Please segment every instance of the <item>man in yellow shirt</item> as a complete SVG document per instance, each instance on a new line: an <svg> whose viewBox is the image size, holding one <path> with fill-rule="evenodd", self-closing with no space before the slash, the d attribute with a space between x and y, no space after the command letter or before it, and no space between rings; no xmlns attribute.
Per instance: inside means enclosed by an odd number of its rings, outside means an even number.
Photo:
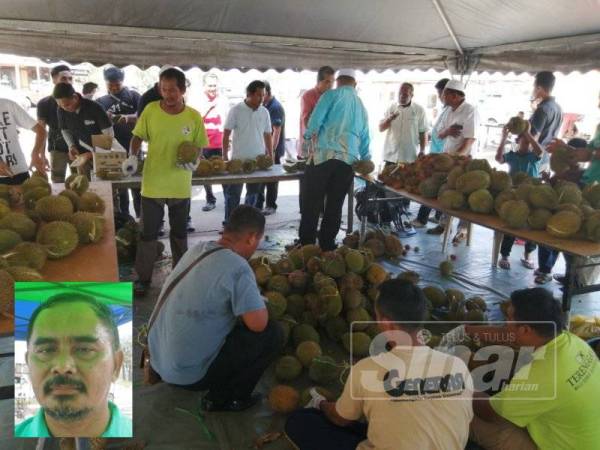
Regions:
<svg viewBox="0 0 600 450"><path fill-rule="evenodd" d="M148 104L141 115L134 129L130 147L131 155L138 156L143 141L148 142L148 152L145 160L142 181L142 189L141 216L142 232L136 255L135 268L138 278L134 286L135 295L144 296L150 285L154 263L158 253L158 245L157 241L165 205L169 207L170 241L174 267L187 249L187 238L186 225L190 207L192 167L181 167L177 161L177 151L182 142L190 142L199 148L206 147L208 142L202 118L199 112L185 105L184 96L186 89L186 81L184 73L177 69L173 68L161 72L159 83L162 99Z"/></svg>
<svg viewBox="0 0 600 450"><path fill-rule="evenodd" d="M490 398L484 393L475 393L473 405L475 417L471 425L471 438L487 450L521 449L526 450L588 450L597 449L600 442L600 417L598 413L598 403L600 399L600 364L592 348L584 341L564 329L564 316L559 302L555 300L550 292L542 288L513 291L508 312L508 323L505 329L513 339L513 347L519 348L528 347L534 349L532 361L520 368L500 392ZM480 327L467 325L464 331L468 337L484 337Z"/></svg>

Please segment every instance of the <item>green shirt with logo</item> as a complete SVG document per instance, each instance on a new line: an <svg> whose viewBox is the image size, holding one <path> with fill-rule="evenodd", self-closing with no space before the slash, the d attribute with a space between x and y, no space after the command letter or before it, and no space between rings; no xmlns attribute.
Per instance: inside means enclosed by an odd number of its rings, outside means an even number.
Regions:
<svg viewBox="0 0 600 450"><path fill-rule="evenodd" d="M204 126L203 120L199 112L187 106L178 114L167 114L160 106L160 100L147 105L133 130L133 134L143 140L148 142L148 151L144 164L142 180L142 195L151 198L176 198L181 199L190 198L192 171L177 167L177 152L180 145L184 142L190 142L200 148L208 146L208 140Z"/></svg>
<svg viewBox="0 0 600 450"><path fill-rule="evenodd" d="M496 413L518 426L526 428L532 439L541 450L597 450L600 442L600 363L594 352L587 343L572 333L564 332L547 344L535 350L533 354L534 360L520 369L502 391L489 400Z"/></svg>
<svg viewBox="0 0 600 450"><path fill-rule="evenodd" d="M35 416L31 417L16 425L15 428L14 436L21 438L44 437L52 437L46 423L43 408L39 408ZM132 437L132 422L128 417L122 416L118 408L112 402L108 402L110 413L110 419L107 427L100 437L110 438L115 437L124 437L122 438ZM93 437L91 436L80 436L83 437Z"/></svg>

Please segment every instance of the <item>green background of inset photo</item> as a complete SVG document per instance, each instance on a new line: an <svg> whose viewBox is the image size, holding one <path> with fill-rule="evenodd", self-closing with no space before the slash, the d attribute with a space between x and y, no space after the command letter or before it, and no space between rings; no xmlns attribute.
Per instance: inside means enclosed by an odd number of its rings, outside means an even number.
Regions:
<svg viewBox="0 0 600 450"><path fill-rule="evenodd" d="M52 296L57 294L69 292L77 292L95 297L97 300L110 305L116 305L131 306L132 302L132 282L108 282L104 283L100 282L15 282L15 299L21 301L33 301L38 302L43 301Z"/></svg>

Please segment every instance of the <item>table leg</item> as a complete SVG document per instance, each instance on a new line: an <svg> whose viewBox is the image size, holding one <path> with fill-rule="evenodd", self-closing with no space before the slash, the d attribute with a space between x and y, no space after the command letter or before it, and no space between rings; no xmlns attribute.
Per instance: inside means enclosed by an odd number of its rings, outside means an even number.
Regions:
<svg viewBox="0 0 600 450"><path fill-rule="evenodd" d="M565 283L563 289L562 304L562 308L564 312L569 312L571 307L572 294L575 287L575 277L576 271L573 263L566 262Z"/></svg>
<svg viewBox="0 0 600 450"><path fill-rule="evenodd" d="M450 234L452 230L452 228L454 217L452 216L447 216L447 220L443 236L442 247L442 252L446 254L447 248L447 246Z"/></svg>
<svg viewBox="0 0 600 450"><path fill-rule="evenodd" d="M354 177L353 177L349 187L348 196L348 200L347 204L348 208L347 227L347 231L346 229L347 234L351 234L353 231L353 220L354 198Z"/></svg>
<svg viewBox="0 0 600 450"><path fill-rule="evenodd" d="M502 240L503 240L504 234L498 230L494 230L493 246L492 253L492 267L496 267L498 263L500 249Z"/></svg>

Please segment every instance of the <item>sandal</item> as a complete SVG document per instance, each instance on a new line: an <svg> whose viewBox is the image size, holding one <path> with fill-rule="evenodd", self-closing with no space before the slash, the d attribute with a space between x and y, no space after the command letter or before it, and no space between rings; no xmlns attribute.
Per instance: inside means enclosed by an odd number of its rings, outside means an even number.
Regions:
<svg viewBox="0 0 600 450"><path fill-rule="evenodd" d="M540 274L535 277L534 282L537 284L545 284L552 280L552 276L549 274L540 273Z"/></svg>
<svg viewBox="0 0 600 450"><path fill-rule="evenodd" d="M462 231L458 231L454 238L453 237L452 244L455 246L457 246L467 239L467 235L466 231L460 230Z"/></svg>
<svg viewBox="0 0 600 450"><path fill-rule="evenodd" d="M528 269L533 270L535 266L534 267L534 263L530 260L523 258L521 258L521 262L524 267Z"/></svg>
<svg viewBox="0 0 600 450"><path fill-rule="evenodd" d="M499 267L506 270L510 270L511 267L509 262L508 259L501 259L498 264Z"/></svg>

